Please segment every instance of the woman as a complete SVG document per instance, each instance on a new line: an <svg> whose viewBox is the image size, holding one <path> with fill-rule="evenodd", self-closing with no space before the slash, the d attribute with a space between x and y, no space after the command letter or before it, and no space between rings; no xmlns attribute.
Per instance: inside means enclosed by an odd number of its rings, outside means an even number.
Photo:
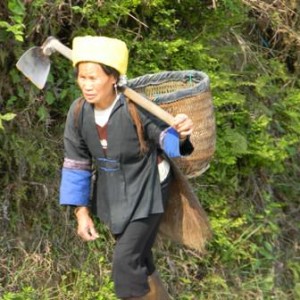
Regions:
<svg viewBox="0 0 300 300"><path fill-rule="evenodd" d="M90 214L95 215L108 225L116 240L113 258L113 267L112 274L117 296L122 299L160 299L165 300L169 298L160 281L154 265L151 251L168 196L168 186L172 177L168 156L187 155L194 150L188 138L193 129L193 122L184 114L176 115L172 128L135 105L117 90L117 85L127 72L128 51L125 43L117 39L105 37L94 37L86 36L73 39L73 64L76 70L77 81L83 95L71 105L66 122L64 138L65 153L60 190L60 204L74 206L78 224L77 233L83 240L92 241L99 237ZM96 181L91 197L90 192L92 170L92 164L96 171Z"/></svg>

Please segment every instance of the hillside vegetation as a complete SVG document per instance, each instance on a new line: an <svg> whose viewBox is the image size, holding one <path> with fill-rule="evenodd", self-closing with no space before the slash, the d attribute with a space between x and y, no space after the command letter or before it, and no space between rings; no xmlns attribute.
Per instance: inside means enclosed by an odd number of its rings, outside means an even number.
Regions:
<svg viewBox="0 0 300 300"><path fill-rule="evenodd" d="M62 142L64 123L69 105L79 94L70 62L57 53L51 56L51 72L45 89L39 91L16 69L15 64L24 51L35 45L41 45L48 36L54 36L70 48L74 35L105 35L123 39L130 49L129 78L167 70L201 70L210 76L216 117L217 131L216 151L210 167L203 175L191 181L210 220L213 231L213 236L204 255L171 243L157 244L155 254L160 273L175 300L295 300L300 299L300 183L300 34L300 1L199 0L121 0L111 1L53 0L7 0L0 3L0 227L0 300L100 300L115 299L110 275L113 240L103 224L97 223L101 238L94 243L84 243L76 235L76 221L69 210L58 205L58 191L63 153Z"/></svg>

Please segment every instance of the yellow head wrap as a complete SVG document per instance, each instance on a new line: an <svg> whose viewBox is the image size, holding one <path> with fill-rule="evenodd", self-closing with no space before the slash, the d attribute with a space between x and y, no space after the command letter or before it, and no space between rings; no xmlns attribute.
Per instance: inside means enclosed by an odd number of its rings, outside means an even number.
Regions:
<svg viewBox="0 0 300 300"><path fill-rule="evenodd" d="M75 66L80 62L96 62L104 64L113 68L120 72L120 75L126 75L128 62L128 50L126 44L122 41L118 39L101 36L85 36L81 37L74 37L73 42L72 56L73 66Z"/></svg>

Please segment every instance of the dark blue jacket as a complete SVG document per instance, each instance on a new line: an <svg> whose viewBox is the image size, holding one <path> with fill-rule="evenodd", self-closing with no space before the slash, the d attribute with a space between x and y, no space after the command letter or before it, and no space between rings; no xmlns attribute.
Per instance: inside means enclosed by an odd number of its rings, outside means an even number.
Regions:
<svg viewBox="0 0 300 300"><path fill-rule="evenodd" d="M157 153L162 150L171 149L167 142L168 138L174 139L173 133L162 134L168 126L143 110L139 110L145 134L145 138L149 146L149 150L145 155L140 155L140 148L135 126L128 111L128 106L125 98L122 94L114 107L108 121L107 132L108 147L105 155L100 143L95 122L93 106L85 101L75 121L74 118L74 110L79 100L74 101L69 111L66 123L64 138L65 154L65 160L62 175L60 194L60 204L65 205L83 205L90 206L94 214L110 227L113 234L120 234L129 221L147 217L151 214L164 213L157 163ZM189 154L192 150L192 146L188 141L180 147L182 155ZM96 169L96 178L91 198L90 192L92 169ZM178 136L174 138L178 140Z"/></svg>

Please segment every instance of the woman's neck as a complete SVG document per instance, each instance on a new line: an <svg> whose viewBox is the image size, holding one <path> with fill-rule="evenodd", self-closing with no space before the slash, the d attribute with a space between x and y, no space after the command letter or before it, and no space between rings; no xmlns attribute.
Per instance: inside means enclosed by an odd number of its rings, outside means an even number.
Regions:
<svg viewBox="0 0 300 300"><path fill-rule="evenodd" d="M118 98L118 95L114 95L114 98L109 101L105 101L100 103L95 103L94 108L97 110L102 110L100 111L106 110L113 106L116 102Z"/></svg>
<svg viewBox="0 0 300 300"><path fill-rule="evenodd" d="M98 102L100 103L95 103L94 106L97 110L104 110L111 106L115 101L117 97L117 96L118 95L114 94L108 99L103 99L105 100Z"/></svg>

